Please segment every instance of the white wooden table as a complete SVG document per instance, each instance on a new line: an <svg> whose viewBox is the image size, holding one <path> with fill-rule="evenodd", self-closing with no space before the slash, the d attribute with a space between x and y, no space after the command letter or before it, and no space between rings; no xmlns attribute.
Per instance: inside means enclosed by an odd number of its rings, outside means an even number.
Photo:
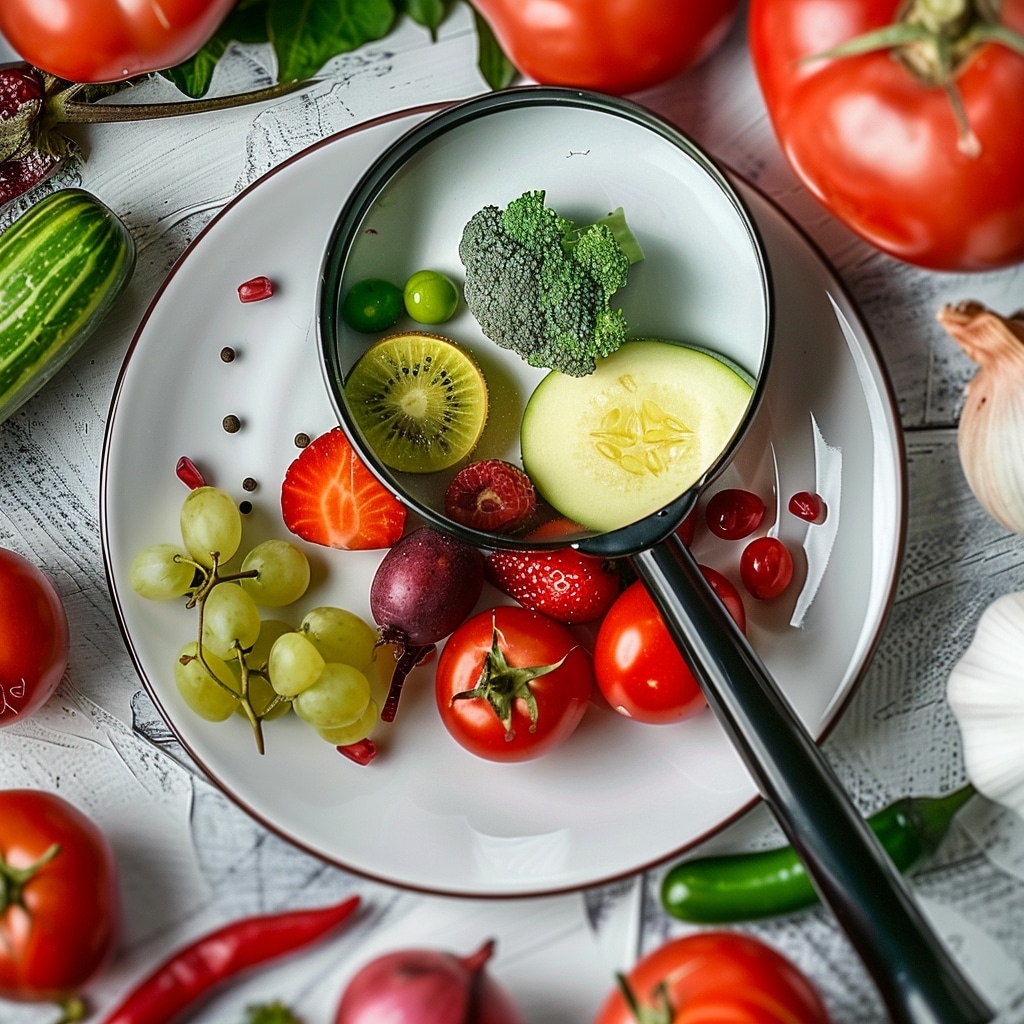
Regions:
<svg viewBox="0 0 1024 1024"><path fill-rule="evenodd" d="M56 789L90 813L112 836L124 879L125 936L116 960L88 991L97 1010L105 1009L167 952L210 928L245 914L326 902L349 892L361 892L371 910L364 920L325 945L233 987L194 1016L195 1024L232 1024L251 1002L284 998L311 1024L324 1024L353 966L373 952L426 943L468 952L489 934L499 938L494 973L514 990L530 1024L586 1024L629 958L687 929L663 916L657 905L658 871L595 892L534 900L482 902L424 897L357 878L304 854L257 825L200 775L160 724L125 651L106 586L100 544L98 489L103 433L116 376L139 320L173 262L218 207L282 159L333 132L394 109L481 92L468 11L458 8L434 43L410 23L379 43L331 62L311 92L276 103L273 117L256 107L170 121L81 129L86 162L53 183L91 189L126 220L139 246L139 263L131 286L104 327L45 390L0 428L0 544L32 558L54 581L68 609L72 633L71 663L59 692L39 715L0 732L0 784ZM637 96L770 196L802 226L837 270L869 325L893 382L906 435L910 526L896 603L866 678L823 749L866 814L903 795L947 792L963 780L959 734L943 695L948 672L970 639L981 611L994 596L1024 587L1024 545L983 514L963 480L956 449L956 425L963 389L975 369L934 320L940 304L973 297L1006 314L1024 305L1024 267L975 277L915 271L869 249L821 210L788 169L771 132L750 65L741 21L709 62L680 79ZM1007 1024L1024 1022L1024 821L978 798L965 809L941 850L914 878L914 889L930 917ZM825 996L836 1024L882 1020L871 982L826 912L817 910L749 928L803 966ZM219 69L213 90L226 93L266 82L268 50L233 51ZM704 846L710 851L766 845L779 835L765 808L759 807ZM50 1009L0 1003L2 1024L42 1024L53 1019ZM177 98L166 82L140 86L137 98Z"/></svg>

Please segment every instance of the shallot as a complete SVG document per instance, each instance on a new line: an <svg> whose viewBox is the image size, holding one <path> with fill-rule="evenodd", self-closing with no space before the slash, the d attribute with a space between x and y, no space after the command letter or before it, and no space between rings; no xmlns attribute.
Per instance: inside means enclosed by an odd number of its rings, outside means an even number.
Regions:
<svg viewBox="0 0 1024 1024"><path fill-rule="evenodd" d="M510 996L486 971L486 964L494 953L495 943L493 939L484 943L475 953L464 957L434 949L407 949L380 956L362 967L351 980L343 993L336 1013L335 1024L483 1024L522 1024L522 1018Z"/></svg>

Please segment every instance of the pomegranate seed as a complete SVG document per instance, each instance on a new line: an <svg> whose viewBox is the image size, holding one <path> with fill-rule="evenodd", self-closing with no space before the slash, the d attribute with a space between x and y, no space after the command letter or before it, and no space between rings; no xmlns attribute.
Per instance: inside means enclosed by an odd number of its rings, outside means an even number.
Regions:
<svg viewBox="0 0 1024 1024"><path fill-rule="evenodd" d="M367 737L355 743L336 747L337 751L359 765L367 765L373 760L377 752L377 748L374 742Z"/></svg>
<svg viewBox="0 0 1024 1024"><path fill-rule="evenodd" d="M827 516L827 505L818 493L806 491L800 491L791 497L788 504L788 510L795 516L814 524L819 524L824 522Z"/></svg>
<svg viewBox="0 0 1024 1024"><path fill-rule="evenodd" d="M241 302L246 303L264 300L272 296L274 291L274 284L267 276L258 276L244 282L238 286L238 295Z"/></svg>
<svg viewBox="0 0 1024 1024"><path fill-rule="evenodd" d="M204 486L205 482L201 473L194 463L186 456L182 456L177 462L175 470L176 475L190 490L194 490Z"/></svg>

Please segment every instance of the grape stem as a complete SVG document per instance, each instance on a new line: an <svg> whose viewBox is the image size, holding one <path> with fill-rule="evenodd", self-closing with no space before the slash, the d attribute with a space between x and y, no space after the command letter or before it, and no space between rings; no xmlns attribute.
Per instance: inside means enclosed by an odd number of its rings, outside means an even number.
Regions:
<svg viewBox="0 0 1024 1024"><path fill-rule="evenodd" d="M221 576L219 572L219 552L211 552L211 564L209 568L197 562L192 562L203 576L185 607L198 609L197 620L198 625L197 658L208 676L220 687L238 698L241 708L252 728L257 752L261 755L266 753L261 720L281 702L279 695L270 703L262 716L257 714L249 696L249 682L250 670L245 658L245 652L236 639L232 644L240 669L240 693L236 691L221 680L212 669L206 659L203 641L204 613L206 600L217 584L258 577L258 570L248 570Z"/></svg>

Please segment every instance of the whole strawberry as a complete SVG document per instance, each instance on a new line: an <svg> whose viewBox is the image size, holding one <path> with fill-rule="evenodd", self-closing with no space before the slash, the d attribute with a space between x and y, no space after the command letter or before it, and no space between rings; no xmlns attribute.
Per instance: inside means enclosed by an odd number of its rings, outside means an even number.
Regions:
<svg viewBox="0 0 1024 1024"><path fill-rule="evenodd" d="M601 558L583 554L571 547L552 551L529 551L497 550L487 555L485 561L486 578L496 587L525 607L567 624L592 622L603 617L620 592L620 578L616 564Z"/></svg>

